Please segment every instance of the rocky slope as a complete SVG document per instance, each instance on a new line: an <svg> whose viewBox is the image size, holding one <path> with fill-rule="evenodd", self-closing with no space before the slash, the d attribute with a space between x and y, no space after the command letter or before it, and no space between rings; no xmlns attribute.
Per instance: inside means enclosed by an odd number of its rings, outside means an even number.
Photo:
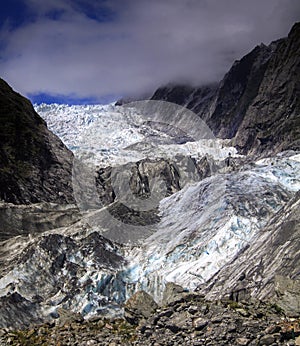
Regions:
<svg viewBox="0 0 300 346"><path fill-rule="evenodd" d="M158 89L151 98L155 100L163 100L173 102L187 107L199 115L208 125L217 137L226 138L232 138L234 144L241 153L264 154L290 149L300 149L300 97L299 93L300 67L300 23L296 23L291 30L288 37L274 42L267 46L262 44L256 47L248 54L234 64L218 86L204 86L196 88L184 85L171 85Z"/></svg>
<svg viewBox="0 0 300 346"><path fill-rule="evenodd" d="M62 203L71 203L74 201L72 193L71 175L73 155L55 135L47 129L46 124L34 110L29 100L14 92L10 86L0 78L0 199L9 202L17 204L23 204L34 203L44 201Z"/></svg>
<svg viewBox="0 0 300 346"><path fill-rule="evenodd" d="M26 330L10 331L6 329L0 329L0 342L5 345L28 345L32 346L41 345L67 345L71 346L75 345L82 346L92 345L115 346L123 345L150 346L179 346L183 345L196 346L208 345L213 346L227 345L232 346L255 346L260 345L285 346L300 345L300 320L286 318L275 305L262 304L257 301L251 301L238 303L224 300L215 302L207 301L201 295L181 292L173 296L173 300L158 307L149 297L145 300L145 292L138 292L132 299L130 303L131 311L136 312L139 317L135 324L131 324L125 319L104 319L100 317L96 317L88 321L83 321L79 316L61 310L59 319L54 322L32 327Z"/></svg>

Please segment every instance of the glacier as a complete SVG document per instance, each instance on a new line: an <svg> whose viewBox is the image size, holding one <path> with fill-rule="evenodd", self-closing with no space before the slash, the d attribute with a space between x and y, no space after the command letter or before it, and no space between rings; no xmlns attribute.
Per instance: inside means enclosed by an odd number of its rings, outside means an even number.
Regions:
<svg viewBox="0 0 300 346"><path fill-rule="evenodd" d="M37 112L47 123L49 129L54 132L77 157L85 157L86 161L92 164L101 166L123 164L140 160L145 157L161 157L172 158L179 154L197 157L207 154L221 160L225 159L229 152L237 156L237 150L229 145L230 141L216 139L211 132L208 136L199 136L192 141L188 141L179 145L170 141L170 136L147 122L148 116L141 115L139 109L117 106L113 104L103 105L89 105L85 106L52 104L34 105ZM164 119L165 115L158 115L156 121L157 125L162 121L169 125L170 114ZM166 102L157 102L162 108L158 111L163 112L170 104ZM167 108L166 112L181 111L183 107L177 106L171 110ZM199 128L199 132L203 131L204 124L200 123L195 126ZM193 113L186 110L187 118L191 118ZM197 137L193 132L192 137Z"/></svg>
<svg viewBox="0 0 300 346"><path fill-rule="evenodd" d="M36 111L46 120L49 128L76 154L89 153L87 161L94 166L118 165L139 160L150 155L167 158L180 154L192 157L197 161L207 154L219 167L215 173L200 181L190 181L179 191L161 200L158 206L160 220L157 224L145 225L145 234L150 234L135 244L118 244L104 238L100 225L89 225L85 218L73 225L52 230L43 233L16 237L2 243L4 249L14 249L7 258L7 266L0 280L0 299L4 299L16 293L25 301L29 323L34 316L38 320L45 316L55 316L58 307L63 307L82 314L86 319L97 314L122 316L122 304L135 292L142 289L151 294L160 303L166 283L173 282L188 290L193 290L211 278L227 263L250 244L254 236L258 234L276 212L285 205L300 188L300 154L292 151L254 160L237 154L236 149L230 146L230 141L210 138L175 143L170 140L169 136L146 124L139 126L138 112L131 118L119 108L113 105L74 106L35 104ZM235 169L227 169L222 164L230 151L237 164ZM5 327L8 323L8 317L4 317L0 324Z"/></svg>
<svg viewBox="0 0 300 346"><path fill-rule="evenodd" d="M160 202L160 210L162 218L155 233L145 240L141 247L134 250L129 254L128 280L135 290L142 289L152 294L159 302L166 282L175 282L187 289L192 290L209 279L221 268L235 257L240 251L251 243L251 239L266 225L271 216L281 208L300 187L300 165L297 156L292 155L287 157L278 157L275 164L271 158L256 162L253 168L227 174L218 174L186 188Z"/></svg>

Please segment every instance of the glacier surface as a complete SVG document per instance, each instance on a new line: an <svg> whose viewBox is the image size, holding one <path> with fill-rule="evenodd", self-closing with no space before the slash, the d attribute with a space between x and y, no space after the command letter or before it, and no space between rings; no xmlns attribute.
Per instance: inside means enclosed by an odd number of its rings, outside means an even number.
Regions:
<svg viewBox="0 0 300 346"><path fill-rule="evenodd" d="M235 170L220 169L213 175L201 181L188 184L180 191L160 201L159 205L160 223L151 226L150 236L133 246L117 246L95 235L102 231L96 227L87 227L79 222L75 230L71 227L58 229L26 240L20 238L13 241L7 241L7 246L13 246L28 255L22 265L15 264L0 280L0 299L15 291L28 300L32 302L32 294L44 298L43 309L44 313L54 313L58 306L66 307L87 317L101 313L121 313L120 305L136 291L142 289L153 295L158 302L162 300L162 292L167 282L174 282L191 291L209 279L241 251L250 244L253 238L266 225L268 221L300 188L300 154L292 152L285 152L273 157L262 159L237 166ZM174 156L179 153L197 158L207 154L221 163L230 151L234 157L240 158L228 142L214 139L205 139L192 142L178 143L162 140L152 143L146 140L156 131L145 123L142 129L137 124L138 113L131 118L114 105L76 106L42 104L35 107L37 111L47 122L50 129L57 134L74 153L81 153L83 149L89 154L88 161L93 164L103 166L136 161L150 154L160 157ZM55 235L59 237L59 254L64 260L62 267L51 272L39 265L42 258L46 264L50 257L56 261L54 249L47 251L41 245L46 237ZM101 256L91 242L101 245L102 251L120 257L120 263L109 266L100 265ZM72 295L68 296L69 287L75 288ZM155 138L163 138L164 134L157 132ZM57 290L57 282L62 286ZM76 271L75 278L71 271ZM32 251L29 258L28 249Z"/></svg>

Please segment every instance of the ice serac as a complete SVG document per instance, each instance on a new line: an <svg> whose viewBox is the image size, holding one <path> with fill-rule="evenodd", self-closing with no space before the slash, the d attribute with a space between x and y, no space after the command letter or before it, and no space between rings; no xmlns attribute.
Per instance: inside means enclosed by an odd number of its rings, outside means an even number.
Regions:
<svg viewBox="0 0 300 346"><path fill-rule="evenodd" d="M300 245L299 241L300 231L300 224L299 220L300 210L300 194L298 190L295 196L274 215L263 229L262 228L253 239L249 247L244 249L239 255L235 257L231 263L226 265L211 279L203 290L209 299L217 299L226 297L236 301L242 301L251 298L257 298L261 300L270 300L285 311L289 315L294 316L298 316L300 312L300 296L299 292L300 284L299 272L300 264Z"/></svg>
<svg viewBox="0 0 300 346"><path fill-rule="evenodd" d="M58 317L61 309L79 313L84 316L88 314L120 314L121 309L119 304L125 300L124 286L117 272L126 264L119 247L92 230L80 224L62 229L60 233L46 233L41 236L29 237L19 237L2 242L0 279L0 328L10 326L16 328L21 328L32 323L36 323Z"/></svg>
<svg viewBox="0 0 300 346"><path fill-rule="evenodd" d="M71 176L73 155L65 146L58 137L48 130L45 122L35 111L30 101L14 91L4 80L0 79L0 199L9 202L17 204L23 204L34 203L44 201L62 203L69 203L74 201L72 191Z"/></svg>
<svg viewBox="0 0 300 346"><path fill-rule="evenodd" d="M155 233L145 240L142 246L131 253L131 259L128 269L128 280L138 289L144 290L153 295L157 301L161 300L164 286L168 282L174 282L188 289L194 290L200 283L205 283L244 249L255 242L255 237L267 224L271 217L283 207L300 187L299 175L300 163L289 156L278 158L276 163L271 159L256 163L254 167L250 166L229 174L216 174L184 189L162 201L160 205L161 220ZM261 258L261 250L257 249L257 258ZM235 270L240 270L241 266L237 266ZM218 293L222 292L220 285Z"/></svg>
<svg viewBox="0 0 300 346"><path fill-rule="evenodd" d="M220 83L215 86L192 87L185 85L169 85L158 89L151 98L155 100L163 100L173 102L189 108L199 115L208 125L216 136L222 138L232 138L235 145L240 152L245 154L266 155L290 149L297 151L300 147L300 102L299 98L300 62L300 23L296 23L291 30L288 37L272 42L268 47L262 44L256 47L240 60L236 61Z"/></svg>

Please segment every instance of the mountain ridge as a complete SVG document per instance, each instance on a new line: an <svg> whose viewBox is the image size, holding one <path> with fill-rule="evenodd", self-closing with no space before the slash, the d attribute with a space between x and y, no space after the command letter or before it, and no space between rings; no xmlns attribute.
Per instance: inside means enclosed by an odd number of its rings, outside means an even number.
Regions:
<svg viewBox="0 0 300 346"><path fill-rule="evenodd" d="M300 23L295 23L287 37L274 41L268 47L263 44L256 47L242 58L236 61L218 85L210 85L199 87L192 87L188 85L170 85L158 88L150 99L155 100L161 100L173 102L192 110L204 120L217 137L230 138L239 151L244 154L265 155L273 151L277 152L292 149L297 151L300 147L300 91L299 83L300 77ZM274 129L274 134L269 133L270 128Z"/></svg>

